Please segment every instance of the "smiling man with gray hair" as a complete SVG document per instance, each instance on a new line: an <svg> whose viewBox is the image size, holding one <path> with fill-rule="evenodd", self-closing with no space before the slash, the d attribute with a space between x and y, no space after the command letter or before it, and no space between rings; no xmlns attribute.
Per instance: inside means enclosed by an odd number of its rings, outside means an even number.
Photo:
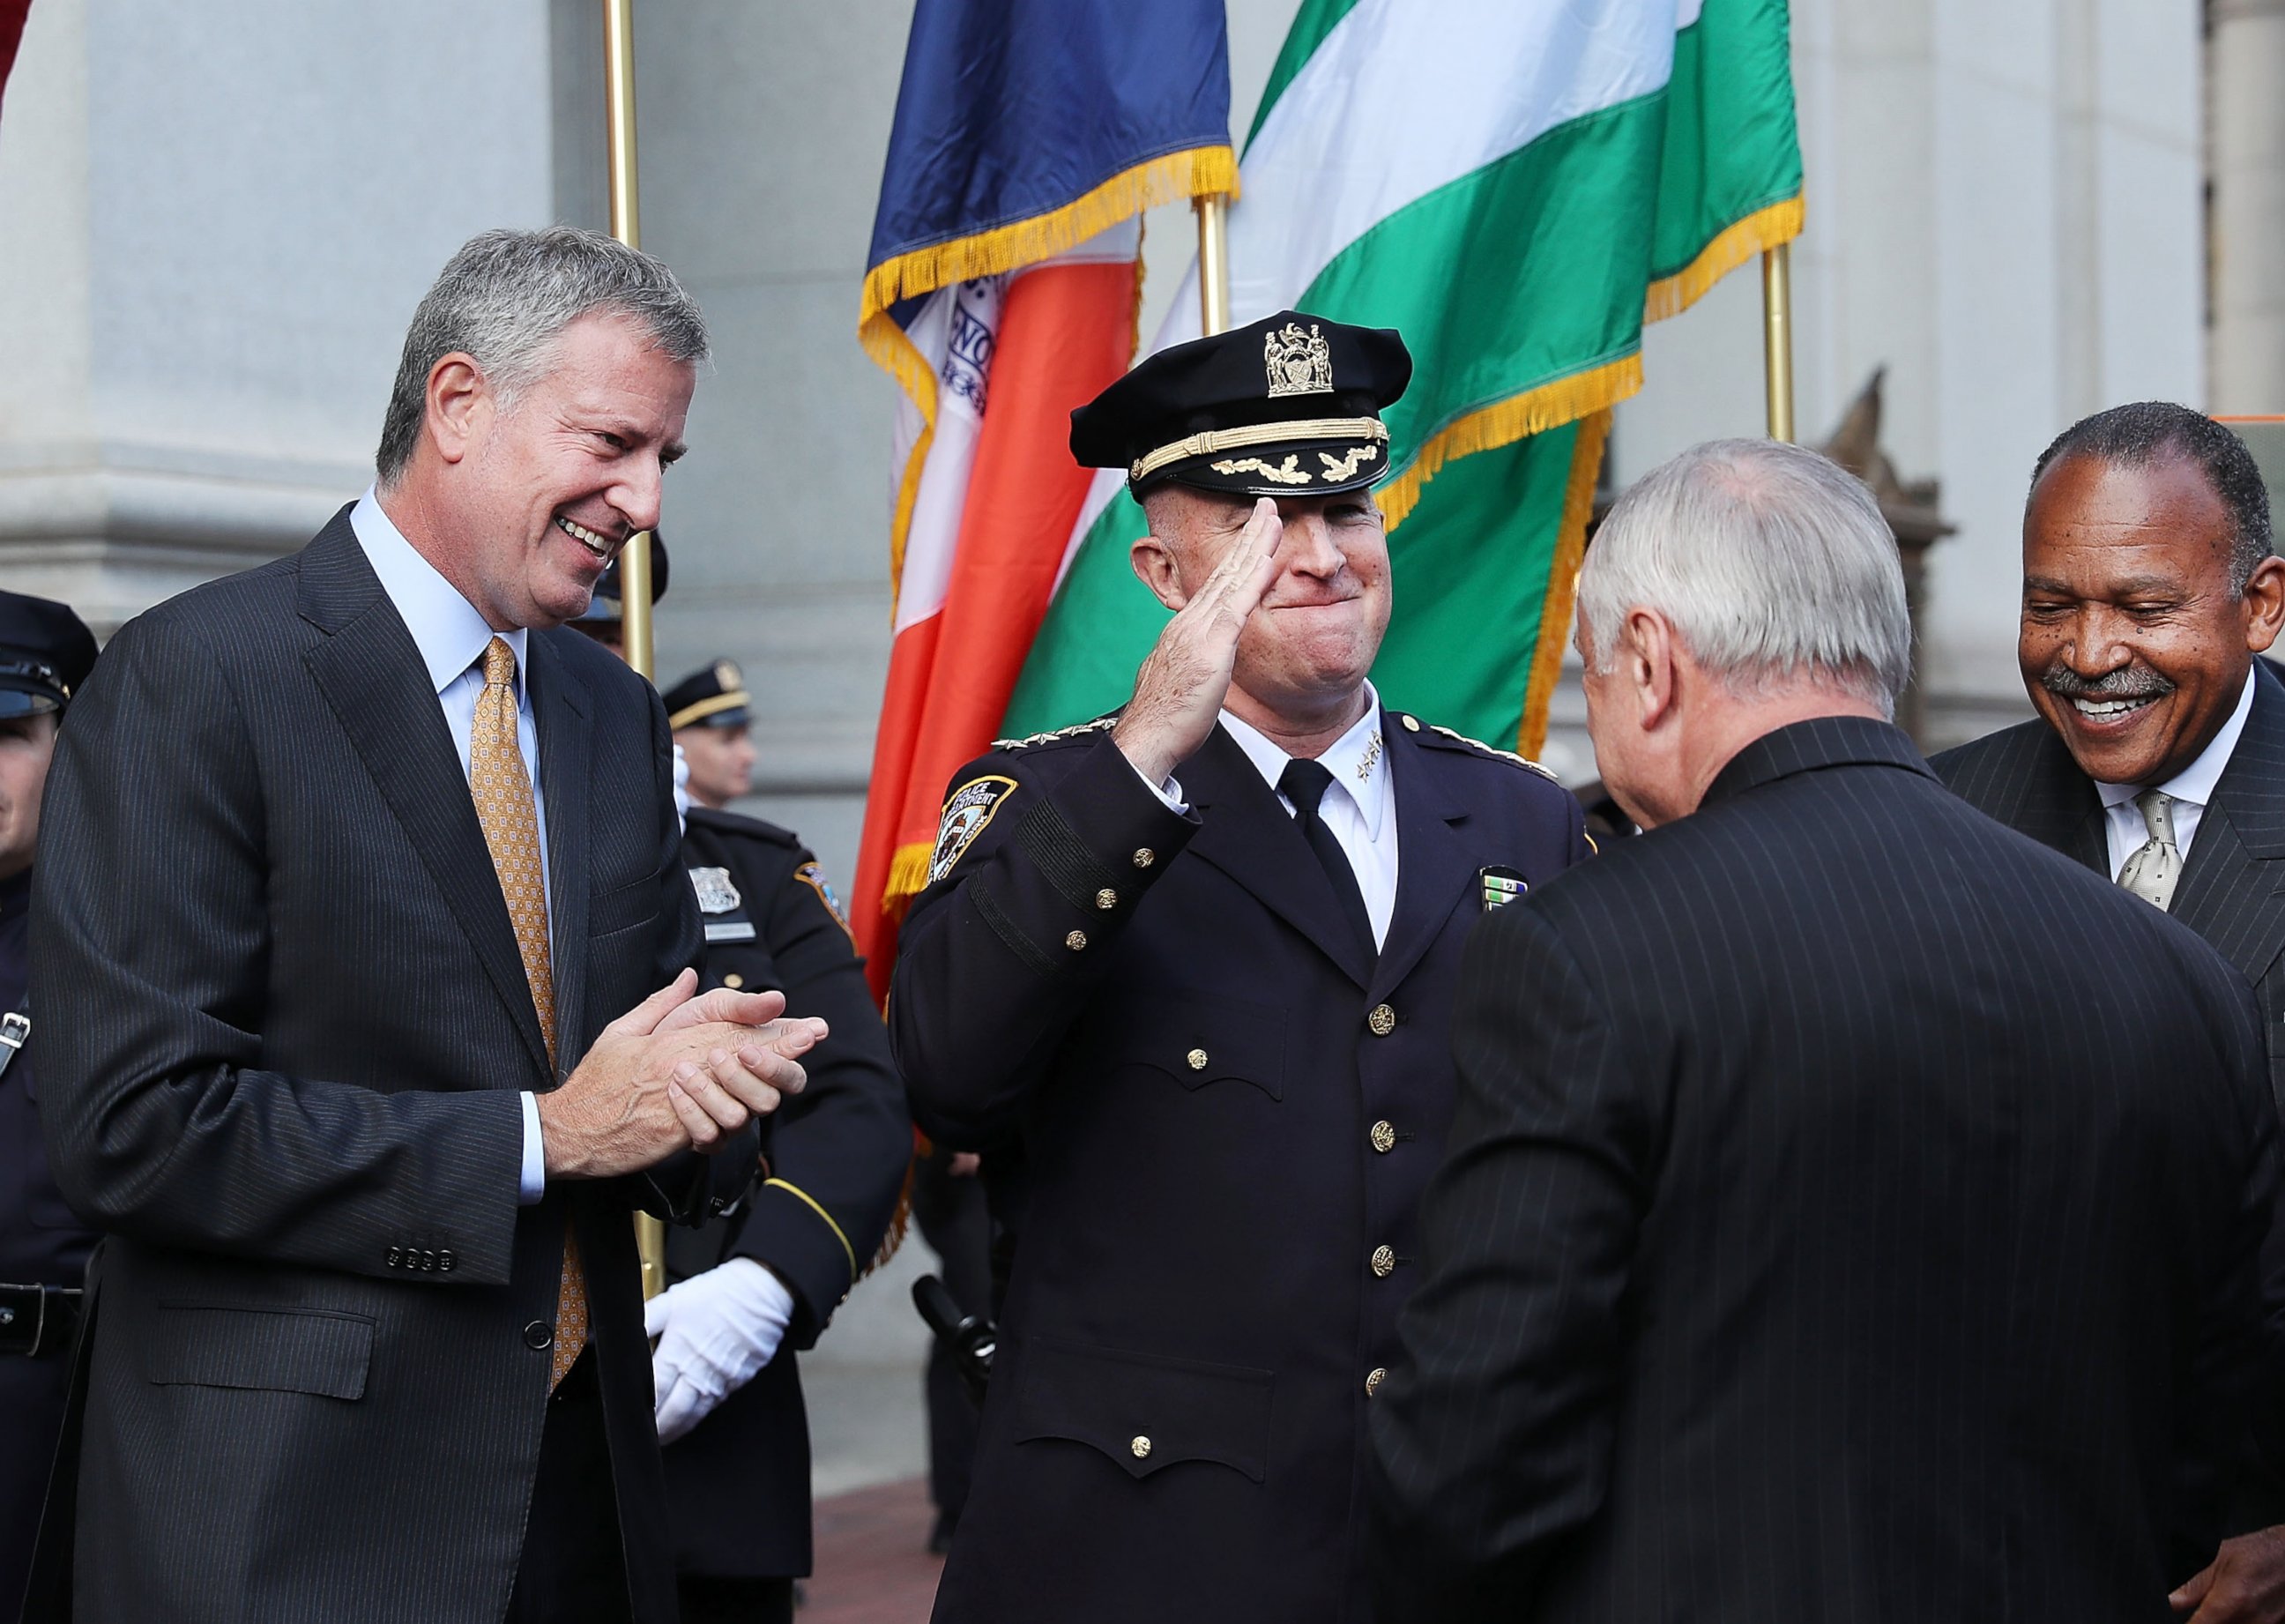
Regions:
<svg viewBox="0 0 2285 1624"><path fill-rule="evenodd" d="M1895 547L1869 491L1821 457L1787 445L1733 440L1696 447L1647 475L1614 506L1582 570L1579 635L1592 735L1606 784L1647 832L1483 921L1468 949L1452 1025L1461 1089L1445 1166L1422 1203L1423 1278L1400 1324L1405 1348L1372 1416L1381 1523L1378 1623L1487 1620L2010 1618L2022 1624L2147 1618L2215 1549L2205 1407L2229 1407L2251 1384L2257 1264L2276 1172L2258 1018L2244 985L2206 945L2156 911L1950 797L1888 717L1905 674L1910 634Z"/></svg>
<svg viewBox="0 0 2285 1624"><path fill-rule="evenodd" d="M95 1620L340 1618L418 1624L672 1619L675 1602L631 1211L696 1222L742 1195L757 1164L756 1117L796 1087L822 1023L785 1019L778 993L695 992L700 917L680 860L667 720L656 694L607 651L566 629L624 542L655 525L706 341L699 310L664 264L592 232L487 231L457 253L413 315L371 489L293 557L175 598L123 627L76 699L50 786L34 926L43 1120L59 1189L104 1240L92 1271L91 1323L27 1617Z"/></svg>

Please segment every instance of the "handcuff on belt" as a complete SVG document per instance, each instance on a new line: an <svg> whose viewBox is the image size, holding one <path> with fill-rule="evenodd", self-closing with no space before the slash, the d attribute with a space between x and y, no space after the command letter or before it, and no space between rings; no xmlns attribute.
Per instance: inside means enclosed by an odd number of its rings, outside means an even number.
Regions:
<svg viewBox="0 0 2285 1624"><path fill-rule="evenodd" d="M83 1294L80 1289L43 1284L0 1283L0 1353L35 1357L60 1354L71 1348ZM31 1025L27 1008L21 1008L0 1016L0 1075L4 1075L29 1035Z"/></svg>

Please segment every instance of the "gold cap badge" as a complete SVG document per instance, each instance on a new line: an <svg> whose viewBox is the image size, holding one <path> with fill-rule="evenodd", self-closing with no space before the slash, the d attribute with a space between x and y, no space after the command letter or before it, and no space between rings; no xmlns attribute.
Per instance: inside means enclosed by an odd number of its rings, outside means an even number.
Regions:
<svg viewBox="0 0 2285 1624"><path fill-rule="evenodd" d="M1281 330L1265 334L1264 351L1269 397L1333 392L1329 343L1314 323L1305 334L1298 322L1290 322Z"/></svg>

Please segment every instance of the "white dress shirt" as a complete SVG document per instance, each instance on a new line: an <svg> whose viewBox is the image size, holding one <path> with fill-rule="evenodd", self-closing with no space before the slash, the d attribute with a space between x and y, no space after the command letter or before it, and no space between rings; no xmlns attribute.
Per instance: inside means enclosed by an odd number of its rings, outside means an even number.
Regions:
<svg viewBox="0 0 2285 1624"><path fill-rule="evenodd" d="M497 633L467 600L402 535L369 487L349 514L352 529L384 591L404 623L426 666L466 775L469 770L474 716L483 688L482 656L494 635L503 639L515 655L518 741L531 786L542 861L543 892L548 900L552 931L552 883L546 873L546 825L538 774L537 734L525 674L528 632L522 627ZM545 1160L536 1096L528 1090L521 1094L524 1126L519 1199L523 1205L536 1204L545 1191Z"/></svg>
<svg viewBox="0 0 2285 1624"><path fill-rule="evenodd" d="M2156 787L2172 800L2171 817L2177 848L2186 862L2204 811L2243 731L2255 692L2256 672L2250 670L2234 712L2200 755L2181 773ZM2149 786L2097 782L2096 787L2105 810L2106 838L2110 875L2116 883L2131 855L2150 840L2150 832L2134 798Z"/></svg>
<svg viewBox="0 0 2285 1624"><path fill-rule="evenodd" d="M1333 778L1317 812L1350 861L1364 899L1377 946L1384 945L1393 914L1399 875L1399 843L1392 768L1382 734L1382 713L1377 693L1369 682L1364 686L1368 705L1363 716L1317 758ZM1291 756L1256 728L1224 709L1219 719L1275 793ZM1188 811L1179 781L1170 778L1165 785L1153 787L1173 811ZM1276 798L1290 817L1296 809L1281 792Z"/></svg>

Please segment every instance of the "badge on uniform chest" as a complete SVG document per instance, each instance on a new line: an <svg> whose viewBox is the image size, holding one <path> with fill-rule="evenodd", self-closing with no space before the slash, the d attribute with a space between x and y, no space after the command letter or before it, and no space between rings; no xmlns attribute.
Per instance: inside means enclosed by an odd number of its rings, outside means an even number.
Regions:
<svg viewBox="0 0 2285 1624"><path fill-rule="evenodd" d="M1483 912L1488 913L1518 899L1529 890L1528 883L1520 873L1512 868L1499 866L1488 866L1479 870L1480 906Z"/></svg>
<svg viewBox="0 0 2285 1624"><path fill-rule="evenodd" d="M687 869L702 913L709 916L704 924L705 940L710 943L756 940L757 930L750 919L713 917L736 914L743 899L726 868L718 867L694 867Z"/></svg>

